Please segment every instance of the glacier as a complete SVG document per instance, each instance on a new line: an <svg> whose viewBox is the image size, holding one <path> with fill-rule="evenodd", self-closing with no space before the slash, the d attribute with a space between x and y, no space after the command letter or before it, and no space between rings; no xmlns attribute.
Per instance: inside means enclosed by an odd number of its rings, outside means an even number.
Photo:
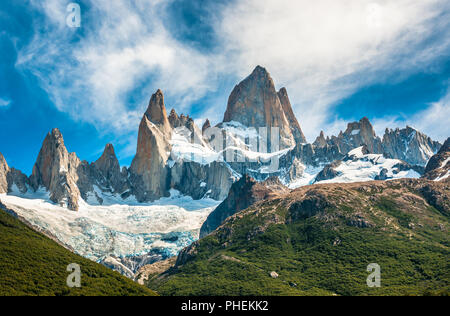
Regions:
<svg viewBox="0 0 450 316"><path fill-rule="evenodd" d="M211 212L221 202L210 199L195 200L180 194L172 189L170 198L163 198L152 203L131 205L129 204L91 205L80 199L80 208L78 212L70 211L51 202L46 191L42 189L35 193L22 195L16 192L8 195L4 194L0 195L0 205L13 213L28 224L52 238L77 254L100 263L117 261L121 267L118 271L130 277L144 264L148 264L174 256L185 247L191 244L198 239L201 226Z"/></svg>

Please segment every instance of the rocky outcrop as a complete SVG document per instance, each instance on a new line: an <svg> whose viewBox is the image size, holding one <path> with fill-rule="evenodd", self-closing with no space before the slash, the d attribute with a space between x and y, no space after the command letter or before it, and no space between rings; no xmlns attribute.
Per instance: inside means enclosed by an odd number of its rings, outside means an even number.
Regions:
<svg viewBox="0 0 450 316"><path fill-rule="evenodd" d="M190 196L194 199L200 199L206 197L214 199L219 201L225 199L233 183L238 180L239 175L237 175L225 162L212 162L211 164L203 165L193 162L178 161L170 170L171 178L171 187L179 191L185 195Z"/></svg>
<svg viewBox="0 0 450 316"><path fill-rule="evenodd" d="M429 161L426 167L425 172L424 178L426 179L438 181L448 179L450 178L450 138L448 138L437 154L432 157Z"/></svg>
<svg viewBox="0 0 450 316"><path fill-rule="evenodd" d="M131 174L130 179L133 187L133 191L138 201L142 202L154 200L165 196L169 196L169 186L168 177L169 171L167 166L167 162L170 155L171 147L170 143L172 128L167 115L164 103L164 97L162 91L158 90L151 98L148 108L143 117L140 124L138 137L137 152L130 169Z"/></svg>
<svg viewBox="0 0 450 316"><path fill-rule="evenodd" d="M296 127L291 127L285 113L273 81L266 69L258 66L251 75L234 88L229 98L227 109L224 116L223 122L237 122L247 127L252 127L256 128L263 127L278 127L280 130L280 149L289 148L296 145L292 131Z"/></svg>
<svg viewBox="0 0 450 316"><path fill-rule="evenodd" d="M127 180L128 176L128 172L126 168L121 171L120 165L118 160L116 156L114 148L112 144L107 144L101 157L97 161L92 164L92 166L94 173L94 178L98 184L100 188L104 188L108 189L111 193L122 194L131 188Z"/></svg>
<svg viewBox="0 0 450 316"><path fill-rule="evenodd" d="M341 163L341 161L337 161L325 166L325 167L316 177L315 181L319 182L322 181L330 180L336 178L340 173L334 169L338 167L339 167Z"/></svg>
<svg viewBox="0 0 450 316"><path fill-rule="evenodd" d="M8 193L8 182L7 178L9 171L9 167L3 155L0 152L0 194Z"/></svg>
<svg viewBox="0 0 450 316"><path fill-rule="evenodd" d="M77 185L79 177L77 171L81 163L75 153L68 153L64 143L63 137L61 133L58 129L54 129L46 137L34 167L30 180L31 185L35 191L42 187L46 188L52 201L75 211L78 211L78 203L80 196L80 191Z"/></svg>
<svg viewBox="0 0 450 316"><path fill-rule="evenodd" d="M278 96L280 100L282 107L287 119L291 129L292 133L297 144L302 144L307 142L306 138L295 115L290 102L286 88L282 88L278 93Z"/></svg>
<svg viewBox="0 0 450 316"><path fill-rule="evenodd" d="M319 136L318 136L313 144L314 146L318 148L321 148L326 147L330 140L329 138L326 139L323 131L322 130Z"/></svg>
<svg viewBox="0 0 450 316"><path fill-rule="evenodd" d="M211 124L209 120L210 119L206 119L206 120L202 127L202 134L204 134L207 129L211 128Z"/></svg>
<svg viewBox="0 0 450 316"><path fill-rule="evenodd" d="M408 126L404 129L398 129L393 130L387 129L383 138L383 150L386 157L400 159L412 165L426 166L430 158L439 151L441 144L438 142L434 141L429 137L413 128Z"/></svg>
<svg viewBox="0 0 450 316"><path fill-rule="evenodd" d="M11 192L24 194L28 192L30 187L30 181L28 177L19 170L15 169L16 168L11 168L9 172L7 177L8 183L8 192ZM18 190L18 193L13 191Z"/></svg>
<svg viewBox="0 0 450 316"><path fill-rule="evenodd" d="M358 122L354 122L349 124L345 132L339 134L338 137L332 137L330 141L332 145L336 145L339 149L341 153L346 154L350 151L361 146L366 146L370 153L377 154L383 154L383 149L381 140L377 137L374 129L368 118L365 117Z"/></svg>
<svg viewBox="0 0 450 316"><path fill-rule="evenodd" d="M227 198L210 214L200 231L200 238L204 237L216 229L229 217L241 211L246 209L255 203L259 201L270 199L290 191L282 185L278 178L270 178L264 182L260 183L247 175L244 175L241 179L232 186Z"/></svg>

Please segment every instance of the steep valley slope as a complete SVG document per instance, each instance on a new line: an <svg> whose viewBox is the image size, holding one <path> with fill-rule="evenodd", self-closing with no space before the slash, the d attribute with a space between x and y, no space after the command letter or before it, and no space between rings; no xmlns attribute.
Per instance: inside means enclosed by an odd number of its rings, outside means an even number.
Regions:
<svg viewBox="0 0 450 316"><path fill-rule="evenodd" d="M449 236L450 196L450 181L433 182L421 179L404 179L384 182L380 181L345 184L321 184L300 188L284 195L256 203L246 210L234 215L215 231L182 251L176 261L172 260L172 266L164 272L154 269L155 273L147 276L146 285L164 295L429 295L448 295L450 291L450 240ZM366 282L369 275L366 268L374 262L381 267L381 287L369 288Z"/></svg>
<svg viewBox="0 0 450 316"><path fill-rule="evenodd" d="M0 251L1 255L0 266L0 296L11 296L15 295L24 296L154 296L154 292L103 266L74 254L47 237L31 229L11 215L0 209ZM68 288L66 280L70 273L66 270L68 265L73 263L80 265L81 271L81 288Z"/></svg>

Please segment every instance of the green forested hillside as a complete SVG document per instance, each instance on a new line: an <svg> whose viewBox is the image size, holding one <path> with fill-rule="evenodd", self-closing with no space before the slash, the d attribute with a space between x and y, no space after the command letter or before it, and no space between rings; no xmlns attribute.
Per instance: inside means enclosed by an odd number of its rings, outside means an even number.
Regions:
<svg viewBox="0 0 450 316"><path fill-rule="evenodd" d="M155 295L155 293L120 275L103 266L81 257L72 253L45 236L34 231L4 211L0 209L0 296L28 295L35 296L89 296L93 295L108 296L137 295ZM66 280L70 273L65 270L70 263L75 263L81 266L81 288L69 288L66 284Z"/></svg>
<svg viewBox="0 0 450 316"><path fill-rule="evenodd" d="M188 248L179 256L177 265L161 275L151 277L148 285L164 295L448 295L450 287L449 189L448 184L404 180L406 181L376 182L366 184L322 185L302 188L284 197L260 203L231 218L217 231ZM370 263L377 263L381 268L381 288L368 288L366 281L370 273L367 268ZM274 271L279 275L276 279L269 275Z"/></svg>

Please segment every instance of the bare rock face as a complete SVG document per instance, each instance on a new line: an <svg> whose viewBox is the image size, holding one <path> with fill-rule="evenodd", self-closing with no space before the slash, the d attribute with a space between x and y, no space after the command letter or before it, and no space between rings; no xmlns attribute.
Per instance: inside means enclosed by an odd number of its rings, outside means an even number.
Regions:
<svg viewBox="0 0 450 316"><path fill-rule="evenodd" d="M430 158L439 151L441 144L438 142L432 140L431 138L411 127L407 127L404 129L391 130L387 129L383 138L383 148L385 155L389 158L394 158L403 160L412 165L426 166Z"/></svg>
<svg viewBox="0 0 450 316"><path fill-rule="evenodd" d="M264 200L270 199L289 192L287 188L282 185L278 178L270 178L264 182L260 183L255 180L248 175L244 175L241 179L232 186L227 198L211 213L201 228L200 237L203 238L215 230L229 217L241 211L246 209L257 202Z"/></svg>
<svg viewBox="0 0 450 316"><path fill-rule="evenodd" d="M210 119L206 119L206 120L202 127L202 134L204 134L207 129L211 128L211 124L209 120Z"/></svg>
<svg viewBox="0 0 450 316"><path fill-rule="evenodd" d="M233 183L237 180L237 176L225 162L213 162L207 165L203 165L193 162L178 161L171 169L171 187L181 192L182 194L190 196L194 199L200 199L206 197L208 197L219 201L225 199Z"/></svg>
<svg viewBox="0 0 450 316"><path fill-rule="evenodd" d="M336 161L332 163L324 167L324 168L316 177L315 181L318 182L333 179L339 175L339 172L334 169L338 167L339 167L341 163L341 161Z"/></svg>
<svg viewBox="0 0 450 316"><path fill-rule="evenodd" d="M429 161L426 167L424 177L425 179L434 180L438 181L448 179L450 178L450 138L448 138L437 154L432 157Z"/></svg>
<svg viewBox="0 0 450 316"><path fill-rule="evenodd" d="M78 211L78 201L80 197L80 191L77 185L78 177L77 170L81 163L75 153L68 153L61 133L58 129L54 129L46 137L33 169L33 172L30 178L31 185L35 191L42 187L46 188L49 193L51 200L55 203L65 206L74 211Z"/></svg>
<svg viewBox="0 0 450 316"><path fill-rule="evenodd" d="M164 196L169 196L168 170L167 163L171 150L170 144L172 128L168 118L164 102L164 97L160 89L152 97L150 101L149 106L140 123L138 139L137 152L130 169L133 191L138 201L143 202L154 200Z"/></svg>
<svg viewBox="0 0 450 316"><path fill-rule="evenodd" d="M170 124L172 128L176 128L180 126L181 126L180 118L179 117L175 110L176 109L172 109L168 118Z"/></svg>
<svg viewBox="0 0 450 316"><path fill-rule="evenodd" d="M297 127L291 127L285 113L273 81L266 69L258 66L251 75L235 87L229 98L227 109L222 122L238 122L245 126L257 128L260 127L276 127L280 128L280 149L289 148L296 145L292 131Z"/></svg>
<svg viewBox="0 0 450 316"><path fill-rule="evenodd" d="M11 168L9 172L7 177L8 183L8 192L12 192L14 188L18 189L20 193L24 194L29 191L30 183L29 178L19 170L15 169L16 168Z"/></svg>
<svg viewBox="0 0 450 316"><path fill-rule="evenodd" d="M286 88L282 88L278 93L278 96L280 100L282 107L287 119L291 129L291 131L297 144L300 144L307 143L306 137L303 133L299 123L293 111L288 95Z"/></svg>
<svg viewBox="0 0 450 316"><path fill-rule="evenodd" d="M320 134L316 139L314 143L313 143L315 147L321 148L325 147L328 143L330 138L326 139L323 131L322 130Z"/></svg>
<svg viewBox="0 0 450 316"><path fill-rule="evenodd" d="M114 193L122 194L125 191L129 189L129 185L127 182L127 172L121 171L119 162L116 156L114 148L112 144L107 144L102 155L92 166L94 168L95 178L103 188L107 188Z"/></svg>
<svg viewBox="0 0 450 316"><path fill-rule="evenodd" d="M331 141L335 143L343 154L346 154L350 151L361 146L367 146L370 153L377 154L383 154L383 149L381 140L377 137L374 129L368 118L366 116L358 122L349 123L347 129L344 133L341 133L337 138L333 137Z"/></svg>
<svg viewBox="0 0 450 316"><path fill-rule="evenodd" d="M9 171L9 167L3 155L0 152L0 194L8 193L8 184L7 177L10 170Z"/></svg>

